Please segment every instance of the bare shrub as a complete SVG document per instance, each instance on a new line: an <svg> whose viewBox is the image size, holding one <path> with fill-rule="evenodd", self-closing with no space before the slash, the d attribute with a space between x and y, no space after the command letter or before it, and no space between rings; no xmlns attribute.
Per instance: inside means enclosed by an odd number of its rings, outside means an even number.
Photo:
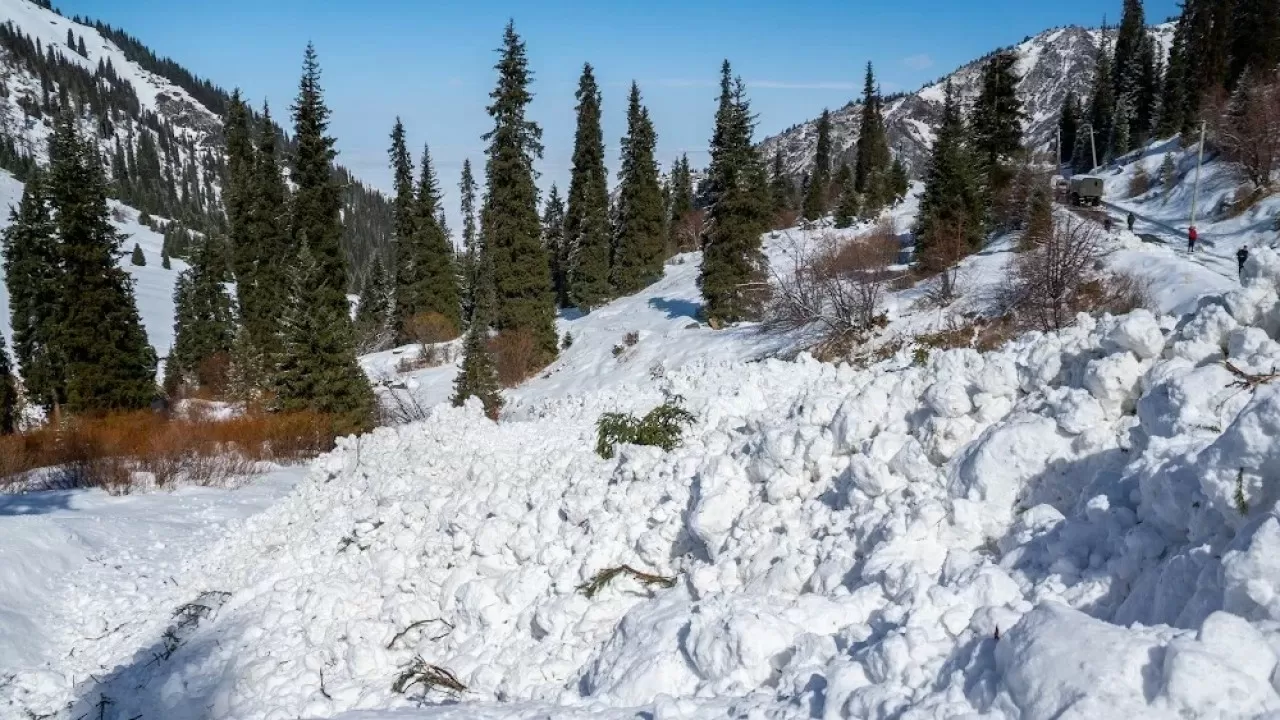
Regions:
<svg viewBox="0 0 1280 720"><path fill-rule="evenodd" d="M1216 117L1215 128L1216 142L1235 165L1241 177L1260 191L1270 188L1274 174L1280 166L1280 70L1275 70L1258 77L1251 70L1242 77L1235 92Z"/></svg>
<svg viewBox="0 0 1280 720"><path fill-rule="evenodd" d="M1143 164L1139 162L1130 180L1128 188L1128 196L1131 198L1137 197L1149 192L1153 185L1153 180Z"/></svg>
<svg viewBox="0 0 1280 720"><path fill-rule="evenodd" d="M538 370L536 366L539 354L536 342L532 333L526 330L509 330L498 333L489 343L496 362L499 383L504 387L514 387Z"/></svg>
<svg viewBox="0 0 1280 720"><path fill-rule="evenodd" d="M694 251L700 248L706 218L704 210L692 210L674 222L672 237L675 246L672 250L677 253Z"/></svg>
<svg viewBox="0 0 1280 720"><path fill-rule="evenodd" d="M433 312L427 312L414 315L405 321L405 334L413 342L425 345L431 345L449 341L458 337L459 331L455 324L443 315Z"/></svg>
<svg viewBox="0 0 1280 720"><path fill-rule="evenodd" d="M972 251L963 223L958 221L938 229L934 234L931 245L926 248L919 260L919 267L923 272L936 274L937 282L930 287L927 297L932 302L940 306L950 305L959 295L959 262Z"/></svg>
<svg viewBox="0 0 1280 720"><path fill-rule="evenodd" d="M766 326L791 330L816 324L822 331L826 342L842 342L868 332L875 326L884 294L895 276L887 269L897 258L898 242L891 225L882 223L871 234L843 243L838 236L828 234L816 238L812 245L806 246L793 238L789 254L792 266L788 276L772 270L776 287L767 315Z"/></svg>
<svg viewBox="0 0 1280 720"><path fill-rule="evenodd" d="M639 343L639 331L629 331L624 337L624 344L628 347L633 347Z"/></svg>
<svg viewBox="0 0 1280 720"><path fill-rule="evenodd" d="M1036 244L1035 248L1016 257L1007 291L1007 305L1033 326L1043 330L1059 330L1073 321L1076 313L1087 308L1087 282L1100 280L1094 270L1105 253L1102 235L1094 224L1081 218L1069 217L1056 224L1052 233L1045 239Z"/></svg>

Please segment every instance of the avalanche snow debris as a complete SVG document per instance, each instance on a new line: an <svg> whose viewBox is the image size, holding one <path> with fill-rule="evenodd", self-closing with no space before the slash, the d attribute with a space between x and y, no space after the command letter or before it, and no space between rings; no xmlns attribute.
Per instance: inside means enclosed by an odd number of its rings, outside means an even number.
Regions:
<svg viewBox="0 0 1280 720"><path fill-rule="evenodd" d="M1278 314L1276 254L1259 248L1245 269L1246 288L1208 302L1181 322L1147 313L1079 320L1058 334L1027 334L997 352L935 351L925 367L890 361L862 370L812 361L693 362L656 380L532 404L527 419L494 424L476 407L434 407L425 421L342 441L287 500L249 520L181 573L181 586L228 588L231 597L183 633L183 643L157 662L154 643L171 621L140 607L127 630L140 650L80 643L67 663L76 688L41 667L18 671L0 685L5 708L55 709L72 719L110 696L120 716L262 720L297 717L385 718L697 717L1038 718L1246 717L1280 710L1280 484L1280 383L1239 387L1225 363L1268 373L1280 363L1280 345L1259 325ZM656 391L681 395L697 420L674 451L624 446L611 462L592 452L596 418ZM447 669L462 706L422 705L392 690L394 679L410 667ZM667 589L620 576L589 599L578 589L602 571L627 565L676 581ZM438 619L441 632L404 632L426 618Z"/></svg>

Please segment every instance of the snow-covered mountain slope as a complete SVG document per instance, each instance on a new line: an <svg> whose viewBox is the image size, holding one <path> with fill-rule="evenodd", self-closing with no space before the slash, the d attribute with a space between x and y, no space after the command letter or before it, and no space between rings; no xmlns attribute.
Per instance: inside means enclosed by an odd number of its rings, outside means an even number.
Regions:
<svg viewBox="0 0 1280 720"><path fill-rule="evenodd" d="M1071 26L1046 31L1011 48L1020 58L1016 69L1023 78L1019 89L1028 118L1024 129L1029 143L1038 148L1049 148L1054 141L1060 111L1068 92L1075 92L1082 100L1086 98L1094 76L1094 65L1101 34L1100 30ZM924 168L937 126L941 119L945 80L950 79L963 102L972 103L980 89L980 72L986 58L980 58L916 92L898 96L886 101L884 112L887 132L893 151L917 176ZM810 120L763 141L761 147L763 156L770 159L780 147L788 174L798 178L812 166L816 145L816 120ZM857 139L861 103L853 102L832 112L832 137L834 156L837 160L853 160ZM1172 39L1173 24L1152 26L1149 32L1158 44L1162 57Z"/></svg>
<svg viewBox="0 0 1280 720"><path fill-rule="evenodd" d="M127 237L123 247L126 252L119 262L120 266L129 272L134 281L134 291L140 315L149 340L159 357L165 357L172 345L174 316L173 288L179 274L189 266L180 259L171 259L171 269L161 267L163 237L148 227L138 223L138 211L111 200L113 215L112 224ZM10 208L19 205L23 186L7 173L0 170L0 232L11 223ZM0 265L0 332L5 338L7 347L12 348L12 331L7 286L4 282L4 270ZM135 242L141 247L147 262L146 266L131 265L129 253Z"/></svg>

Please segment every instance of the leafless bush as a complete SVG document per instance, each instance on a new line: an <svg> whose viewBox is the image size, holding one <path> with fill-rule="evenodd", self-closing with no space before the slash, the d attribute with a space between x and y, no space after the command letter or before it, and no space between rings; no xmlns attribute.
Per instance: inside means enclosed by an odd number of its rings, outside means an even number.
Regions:
<svg viewBox="0 0 1280 720"><path fill-rule="evenodd" d="M458 329L454 323L443 315L433 312L427 312L414 315L405 321L405 335L414 342L426 345L431 345L448 341L458 337L459 333Z"/></svg>
<svg viewBox="0 0 1280 720"><path fill-rule="evenodd" d="M1236 165L1241 176L1261 192L1271 187L1273 176L1280 166L1280 70L1275 70L1258 77L1248 71L1241 79L1237 89L1216 119L1215 136L1227 157Z"/></svg>
<svg viewBox="0 0 1280 720"><path fill-rule="evenodd" d="M1153 181L1150 175L1146 170L1143 164L1139 162L1130 180L1128 190L1128 196L1132 198L1141 196L1146 193L1151 189Z"/></svg>
<svg viewBox="0 0 1280 720"><path fill-rule="evenodd" d="M1073 321L1076 313L1086 308L1088 282L1099 280L1095 270L1105 253L1102 235L1094 224L1081 218L1069 217L1056 224L1053 232L1033 249L1016 257L1007 291L1007 305L1036 328L1044 330L1060 329Z"/></svg>
<svg viewBox="0 0 1280 720"><path fill-rule="evenodd" d="M923 252L918 264L922 271L937 273L937 282L930 286L927 296L928 300L937 305L944 306L951 304L959 295L959 262L971 253L971 249L963 223L957 222L941 228L934 234L931 245Z"/></svg>
<svg viewBox="0 0 1280 720"><path fill-rule="evenodd" d="M675 247L671 249L677 253L693 251L699 249L705 222L705 212L701 210L692 210L674 222L672 237Z"/></svg>
<svg viewBox="0 0 1280 720"><path fill-rule="evenodd" d="M897 238L890 225L882 225L869 235L843 242L835 235L820 236L809 247L790 237L791 272L785 275L773 270L775 290L767 316L766 326L784 329L794 329L817 324L821 328L827 341L848 339L865 333L875 325L883 296L894 277L888 268L897 258Z"/></svg>

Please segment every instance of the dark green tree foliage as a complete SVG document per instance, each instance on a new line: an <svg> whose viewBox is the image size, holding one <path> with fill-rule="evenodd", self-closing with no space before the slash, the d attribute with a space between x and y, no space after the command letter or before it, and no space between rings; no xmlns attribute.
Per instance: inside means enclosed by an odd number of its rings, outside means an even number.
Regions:
<svg viewBox="0 0 1280 720"><path fill-rule="evenodd" d="M500 331L523 331L531 334L538 350L534 363L540 367L554 359L558 351L558 338L555 327L555 309L547 256L541 241L541 228L533 163L542 153L540 128L526 117L527 107L532 98L528 88L531 79L524 45L510 22L505 31L502 57L495 67L499 73L498 84L489 96L494 100L488 109L495 122L495 128L484 136L487 141L486 192L481 224L486 253L491 255L497 302L496 324Z"/></svg>
<svg viewBox="0 0 1280 720"><path fill-rule="evenodd" d="M790 210L793 202L794 186L786 174L780 145L775 151L773 161L770 185L773 211L776 217Z"/></svg>
<svg viewBox="0 0 1280 720"><path fill-rule="evenodd" d="M904 198L909 191L910 187L910 179L906 168L900 158L895 157L890 169L890 188L895 202Z"/></svg>
<svg viewBox="0 0 1280 720"><path fill-rule="evenodd" d="M165 385L171 391L180 386L200 386L212 381L213 377L202 377L202 370L206 362L218 356L229 358L235 334L234 318L231 298L227 294L221 278L222 272L216 265L215 238L208 238L193 255L191 267L179 274L174 291L175 317L175 340L166 364L166 377L178 381L172 386L168 380Z"/></svg>
<svg viewBox="0 0 1280 720"><path fill-rule="evenodd" d="M305 244L291 269L290 300L282 319L284 350L276 375L279 409L286 411L310 411L331 415L337 433L357 433L372 427L375 399L367 378L357 363L351 324L346 307L336 307L327 297L331 292L321 275L325 272Z"/></svg>
<svg viewBox="0 0 1280 720"><path fill-rule="evenodd" d="M19 206L10 213L11 224L3 233L3 257L14 341L14 351L28 397L48 409L64 399L60 395L60 358L55 353L55 333L61 305L62 269L44 174L37 173L28 180Z"/></svg>
<svg viewBox="0 0 1280 720"><path fill-rule="evenodd" d="M406 338L406 322L413 314L411 287L414 285L413 242L415 225L414 218L415 195L413 163L406 142L405 130L398 116L391 134L391 145L388 152L393 173L393 239L395 261L393 265L395 284L394 300L395 304L393 315L398 341Z"/></svg>
<svg viewBox="0 0 1280 720"><path fill-rule="evenodd" d="M590 64L585 64L575 96L577 100L577 121L573 159L566 214L565 230L567 241L573 252L570 271L570 302L586 311L597 307L612 298L613 290L610 284L610 266L611 256L607 178L601 122L601 96Z"/></svg>
<svg viewBox="0 0 1280 720"><path fill-rule="evenodd" d="M326 135L330 111L324 102L320 79L321 72L314 47L309 43L304 54L303 74L292 110L296 146L293 153L290 179L296 187L291 204L291 233L294 246L300 248L306 245L319 270L317 280L321 283L317 297L335 309L347 307L346 290L346 265L340 241L342 235L340 190L332 173L332 162L336 155L334 139Z"/></svg>
<svg viewBox="0 0 1280 720"><path fill-rule="evenodd" d="M478 314L469 327L464 340L462 365L454 385L453 405L459 407L463 406L469 398L476 397L482 402L486 416L497 422L503 403L495 363L488 341L487 320Z"/></svg>
<svg viewBox="0 0 1280 720"><path fill-rule="evenodd" d="M1117 103L1117 116L1112 127L1112 148L1116 155L1129 151L1128 142L1122 146L1113 140L1137 140L1144 137L1150 127L1142 127L1139 116L1149 119L1151 107L1139 108L1141 102L1148 100L1143 82L1149 79L1149 69L1143 67L1154 62L1146 29L1145 16L1141 0L1124 0L1122 18L1116 34L1112 67L1113 92Z"/></svg>
<svg viewBox="0 0 1280 720"><path fill-rule="evenodd" d="M1186 45L1187 24L1181 18L1176 25L1161 85L1160 112L1156 128L1157 136L1167 137L1182 131L1188 120L1187 86L1189 71L1187 66Z"/></svg>
<svg viewBox="0 0 1280 720"><path fill-rule="evenodd" d="M819 219L826 214L830 192L830 177L832 157L831 120L829 111L825 108L817 123L817 134L814 166L809 176L810 180L804 200L803 212L805 219L812 221Z"/></svg>
<svg viewBox="0 0 1280 720"><path fill-rule="evenodd" d="M1018 93L1018 86L1021 80L1016 71L1017 55L1009 50L994 54L982 68L979 94L972 111L971 125L973 150L988 168L994 168L1022 152L1022 125L1025 115Z"/></svg>
<svg viewBox="0 0 1280 720"><path fill-rule="evenodd" d="M1097 147L1097 162L1102 163L1109 157L1109 147L1116 106L1112 74L1111 53L1109 42L1109 29L1104 22L1102 30L1102 39L1095 58L1095 71L1094 82L1086 115ZM1078 171L1087 171L1092 169L1094 161L1089 132L1078 133L1076 153L1073 165Z"/></svg>
<svg viewBox="0 0 1280 720"><path fill-rule="evenodd" d="M848 164L842 164L835 178L835 186L840 193L834 216L835 227L843 229L851 226L858 215L860 203L858 194L854 186L853 173Z"/></svg>
<svg viewBox="0 0 1280 720"><path fill-rule="evenodd" d="M163 269L167 270L171 270L171 261L170 257L168 253L162 249L161 265Z"/></svg>
<svg viewBox="0 0 1280 720"><path fill-rule="evenodd" d="M134 266L146 266L146 261L145 256L139 244L136 243L131 253L131 264Z"/></svg>
<svg viewBox="0 0 1280 720"><path fill-rule="evenodd" d="M959 103L951 83L946 82L943 117L932 149L916 225L916 255L927 268L941 270L938 251L949 245L951 240L959 236L971 251L980 248L983 237L983 204L973 155L966 145L966 130Z"/></svg>
<svg viewBox="0 0 1280 720"><path fill-rule="evenodd" d="M464 286L463 307L465 318L469 325L479 308L484 318L491 322L496 310L496 301L492 284L491 268L486 269L487 257L482 253L483 241L479 233L476 212L476 197L478 189L469 160L465 159L460 182L460 207L463 225L462 234L463 242Z"/></svg>
<svg viewBox="0 0 1280 720"><path fill-rule="evenodd" d="M1038 245L1047 241L1053 233L1053 211L1052 198L1048 189L1041 184L1037 184L1031 194L1026 221L1018 249L1022 251L1032 250Z"/></svg>
<svg viewBox="0 0 1280 720"><path fill-rule="evenodd" d="M1079 126L1081 121L1079 100L1074 91L1067 93L1060 113L1059 126L1059 154L1058 163L1062 164L1070 162L1075 150Z"/></svg>
<svg viewBox="0 0 1280 720"><path fill-rule="evenodd" d="M854 185L862 200L862 211L865 217L875 216L890 200L888 189L888 175L891 164L891 155L883 114L883 102L875 79L873 66L869 61L866 70L859 127L859 136L854 171Z"/></svg>
<svg viewBox="0 0 1280 720"><path fill-rule="evenodd" d="M752 143L754 119L745 95L745 87L740 79L732 80L730 65L726 60L722 67L720 109L717 115L717 126L712 139L709 183L713 190L714 203L710 210L710 227L704 245L703 261L699 282L704 300L704 313L711 322L735 322L756 318L760 312L765 282L765 262L761 247L761 235L768 229L771 209L767 175Z"/></svg>
<svg viewBox="0 0 1280 720"><path fill-rule="evenodd" d="M413 234L411 240L409 284L399 287L397 294L397 307L407 313L401 321L425 314L432 314L444 318L455 330L461 327L461 306L453 248L439 221L440 191L428 149L424 147L420 168L420 176L412 211Z"/></svg>
<svg viewBox="0 0 1280 720"><path fill-rule="evenodd" d="M1231 40L1229 75L1233 87L1246 72L1263 73L1280 65L1280 0L1234 0L1232 7L1230 36Z"/></svg>
<svg viewBox="0 0 1280 720"><path fill-rule="evenodd" d="M688 161L687 155L683 154L674 164L671 173L671 185L668 227L669 238L668 243L671 251L681 251L690 249L696 242L696 238L683 239L688 218L694 213L694 192L691 172Z"/></svg>
<svg viewBox="0 0 1280 720"><path fill-rule="evenodd" d="M48 188L52 206L56 211L55 219L62 270L61 301L53 352L64 361L61 381L68 411L75 413L146 408L155 396L156 355L147 341L135 303L132 283L127 273L115 265L124 238L111 226L106 194L107 184L93 142L81 139L73 119L65 114L58 120L50 146L51 165Z"/></svg>
<svg viewBox="0 0 1280 720"><path fill-rule="evenodd" d="M241 308L242 319L249 327L252 340L261 351L273 355L279 352L279 321L288 301L290 266L297 253L289 228L287 189L278 162L276 150L276 131L268 108L264 105L255 147L250 185L252 195L247 214L247 232L255 247L251 256L255 306L252 315Z"/></svg>
<svg viewBox="0 0 1280 720"><path fill-rule="evenodd" d="M296 144L291 179L296 186L291 205L291 235L293 246L301 249L292 277L291 294L283 321L284 347L278 382L281 407L287 410L307 409L335 416L335 429L344 432L358 432L371 426L374 402L371 387L356 361L346 288L346 262L340 246L342 231L340 194L331 168L334 140L326 135L329 112L323 101L319 68L314 49L309 43L304 58L304 70L293 112Z"/></svg>
<svg viewBox="0 0 1280 720"><path fill-rule="evenodd" d="M628 107L628 132L621 142L621 163L618 213L612 267L612 285L619 294L632 294L660 279L663 273L665 237L664 208L657 164L654 157L656 134L647 110L641 103L641 95L637 84L632 82Z"/></svg>
<svg viewBox="0 0 1280 720"><path fill-rule="evenodd" d="M565 206L557 187L553 184L546 202L542 220L543 232L543 241L549 258L553 289L558 307L569 307L569 281L568 272L570 265L570 250L565 235Z"/></svg>
<svg viewBox="0 0 1280 720"><path fill-rule="evenodd" d="M18 428L18 388L15 376L13 372L3 336L0 334L0 436L15 433Z"/></svg>
<svg viewBox="0 0 1280 720"><path fill-rule="evenodd" d="M388 347L394 338L391 315L393 298L391 286L383 270L381 262L375 260L362 290L355 315L354 326L358 351L366 353L384 350Z"/></svg>

